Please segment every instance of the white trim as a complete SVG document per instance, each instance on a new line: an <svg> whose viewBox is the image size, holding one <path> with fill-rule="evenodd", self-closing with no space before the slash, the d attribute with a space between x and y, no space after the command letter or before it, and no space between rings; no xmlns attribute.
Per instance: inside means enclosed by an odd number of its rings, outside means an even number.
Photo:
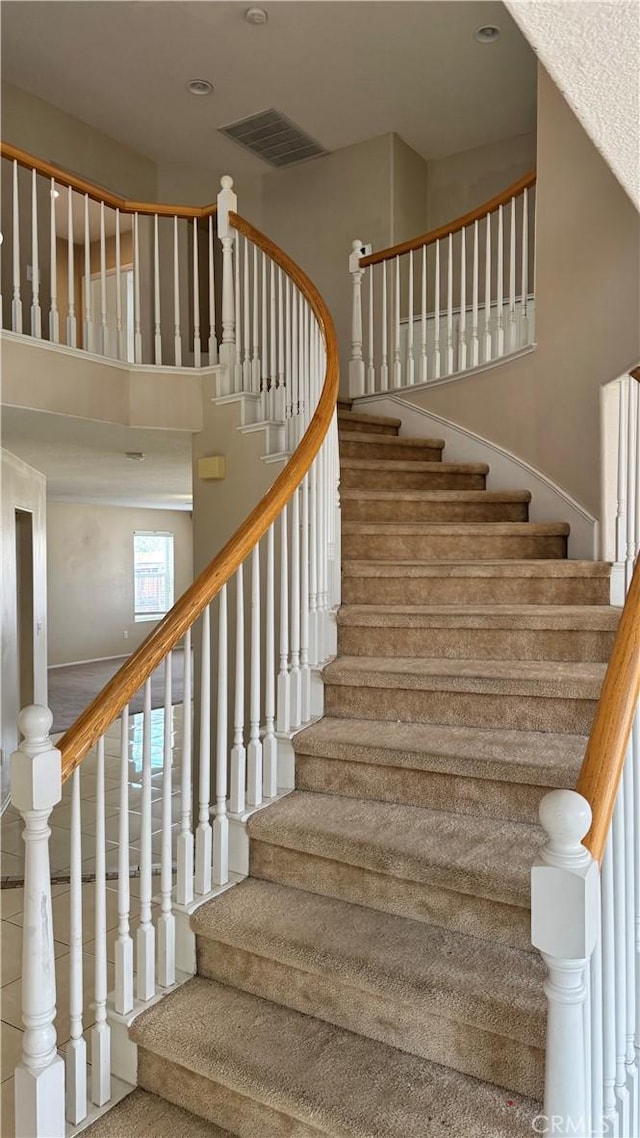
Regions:
<svg viewBox="0 0 640 1138"><path fill-rule="evenodd" d="M59 664L47 666L47 670L60 669L58 668L77 666L85 664L89 664L99 662L104 662L119 659L127 659L132 653L125 653L111 656L86 659Z"/></svg>
<svg viewBox="0 0 640 1138"><path fill-rule="evenodd" d="M532 522L568 521L571 527L568 546L569 558L593 560L599 557L599 522L587 509L544 473L523 459L497 444L431 411L410 402L396 394L382 393L358 398L354 403L360 410L366 405L375 404L377 413L401 418L400 435L415 437L437 436L445 440L448 461L483 462L489 464L488 488L494 490L530 490L532 494L529 516ZM432 428L425 430L425 419L432 423Z"/></svg>
<svg viewBox="0 0 640 1138"><path fill-rule="evenodd" d="M190 376L196 374L203 377L214 375L221 371L226 372L226 365L215 364L199 367L189 367L185 366L177 367L164 363L159 365L131 363L111 358L79 348L74 348L64 344L57 343L4 329L0 333L0 344L4 338L17 343L36 345L42 350L51 351L79 359L88 360L134 374L153 374L168 372L172 374Z"/></svg>
<svg viewBox="0 0 640 1138"><path fill-rule="evenodd" d="M461 380L466 380L474 376L507 363L511 363L532 353L537 349L537 343L533 343L514 352L486 362L475 367L455 372L449 375L433 378L422 383L418 383L361 396L351 397L354 403L359 404L364 401L384 397L392 397L396 395L406 395L414 392L427 390Z"/></svg>

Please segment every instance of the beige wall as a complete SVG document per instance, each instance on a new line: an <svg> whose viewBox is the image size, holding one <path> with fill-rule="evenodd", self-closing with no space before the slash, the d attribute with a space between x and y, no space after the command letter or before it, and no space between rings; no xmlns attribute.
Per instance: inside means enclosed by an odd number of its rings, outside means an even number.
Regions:
<svg viewBox="0 0 640 1138"><path fill-rule="evenodd" d="M47 705L47 640L46 527L45 510L46 480L44 475L3 449L1 467L2 491L2 602L1 607L2 629L2 669L1 781L0 804L4 802L8 789L8 758L18 743L17 719L21 704L19 687L20 663L18 605L18 562L16 540L16 510L24 511L32 517L33 581L22 580L22 585L28 591L31 583L33 632L31 654L33 662L33 697L37 703Z"/></svg>
<svg viewBox="0 0 640 1138"><path fill-rule="evenodd" d="M393 134L392 140L391 189L392 199L391 242L396 243L407 240L425 231L427 227L428 165L426 161L404 142L400 136Z"/></svg>
<svg viewBox="0 0 640 1138"><path fill-rule="evenodd" d="M175 596L179 597L192 581L192 524L189 512L87 505L49 501L47 510L48 562L48 603L49 609L48 648L49 666L125 654L136 648L154 627L153 622L133 622L133 534L135 530L173 531L175 537L174 550Z"/></svg>
<svg viewBox="0 0 640 1138"><path fill-rule="evenodd" d="M527 356L476 375L412 395L409 399L495 442L532 463L596 515L600 514L599 404L601 387L640 360L640 283L639 278L640 218L548 75L540 67L538 87L538 157L536 281L536 350Z"/></svg>
<svg viewBox="0 0 640 1138"><path fill-rule="evenodd" d="M446 223L470 211L499 193L536 166L536 135L532 133L510 138L443 158L429 161L427 165L427 226L429 230Z"/></svg>

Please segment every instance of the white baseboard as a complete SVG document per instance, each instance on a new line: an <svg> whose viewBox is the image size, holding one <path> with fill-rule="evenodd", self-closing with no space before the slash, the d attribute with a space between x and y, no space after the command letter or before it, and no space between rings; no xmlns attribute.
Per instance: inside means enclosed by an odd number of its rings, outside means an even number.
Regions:
<svg viewBox="0 0 640 1138"><path fill-rule="evenodd" d="M48 665L47 670L54 670L62 668L102 662L106 662L121 659L127 659L131 653L125 653L116 655L72 661L59 664L54 664Z"/></svg>

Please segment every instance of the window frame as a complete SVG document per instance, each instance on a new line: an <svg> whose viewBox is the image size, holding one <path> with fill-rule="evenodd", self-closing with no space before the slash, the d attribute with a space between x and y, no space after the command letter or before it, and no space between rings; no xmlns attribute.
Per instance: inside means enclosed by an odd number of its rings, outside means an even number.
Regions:
<svg viewBox="0 0 640 1138"><path fill-rule="evenodd" d="M175 601L175 535L172 531L160 530L133 530L133 620L135 624L147 622L159 622L172 607ZM140 567L138 559L140 555L136 549L136 538L158 538L164 538L167 555L164 561L164 579L169 578L165 588L168 593L168 603L165 609L157 609L152 612L138 610L138 571Z"/></svg>

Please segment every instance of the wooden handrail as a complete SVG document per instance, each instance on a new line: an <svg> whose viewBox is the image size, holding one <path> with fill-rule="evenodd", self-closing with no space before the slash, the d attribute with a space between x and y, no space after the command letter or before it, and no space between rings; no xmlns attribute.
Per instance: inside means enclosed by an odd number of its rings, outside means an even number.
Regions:
<svg viewBox="0 0 640 1138"><path fill-rule="evenodd" d="M442 238L456 233L492 212L535 184L537 175L535 168L499 194L472 211L454 220L424 234L380 251L375 252L360 259L359 263L362 268L389 260L403 254L429 245Z"/></svg>
<svg viewBox="0 0 640 1138"><path fill-rule="evenodd" d="M28 169L34 169L40 174L76 191L123 213L134 213L186 218L191 219L200 219L216 213L216 202L200 207L141 202L126 199L79 176L67 172L54 164L36 157L11 144L0 141L0 157L15 161L20 165Z"/></svg>
<svg viewBox="0 0 640 1138"><path fill-rule="evenodd" d="M576 787L577 791L589 801L592 811L592 827L583 842L597 861L601 862L609 833L625 760L630 735L637 708L640 691L640 557L636 563L608 666L587 748Z"/></svg>
<svg viewBox="0 0 640 1138"><path fill-rule="evenodd" d="M630 370L629 375L638 382L640 383L640 366Z"/></svg>
<svg viewBox="0 0 640 1138"><path fill-rule="evenodd" d="M59 741L58 746L62 753L62 777L65 781L154 670L233 575L288 502L311 466L328 431L336 405L339 385L339 361L337 340L332 318L322 297L304 272L276 245L236 213L229 213L231 225L249 238L274 260L297 285L307 300L319 323L326 347L326 371L321 395L313 417L300 443L273 485L214 559L203 571L164 618L126 662Z"/></svg>

